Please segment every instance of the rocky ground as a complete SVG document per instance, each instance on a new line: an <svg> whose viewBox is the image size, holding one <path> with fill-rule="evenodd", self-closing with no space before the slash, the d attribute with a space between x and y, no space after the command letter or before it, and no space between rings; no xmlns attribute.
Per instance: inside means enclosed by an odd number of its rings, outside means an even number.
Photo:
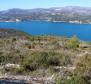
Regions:
<svg viewBox="0 0 91 84"><path fill-rule="evenodd" d="M74 78L77 82L72 84L82 84L84 83L79 83L79 80L83 79L84 81L86 80L82 78L85 76L85 78L88 74L88 73L90 74L90 65L91 58L90 60L91 54L91 46L90 42L86 42L78 40L76 36L74 36L71 38L62 37L46 36L30 36L23 32L15 30L10 29L6 30L1 28L0 33L1 31L0 36L0 79L3 80L3 79L11 81L22 81L22 80L28 83L29 84L60 84L63 82L69 82L69 80L73 81L72 78ZM80 75L76 73L81 73ZM75 79L75 78L79 78L79 79ZM68 84L67 83L64 83L64 84ZM71 84L72 83L68 83L69 84ZM84 68L85 66L85 70ZM75 77L74 75L75 73Z"/></svg>

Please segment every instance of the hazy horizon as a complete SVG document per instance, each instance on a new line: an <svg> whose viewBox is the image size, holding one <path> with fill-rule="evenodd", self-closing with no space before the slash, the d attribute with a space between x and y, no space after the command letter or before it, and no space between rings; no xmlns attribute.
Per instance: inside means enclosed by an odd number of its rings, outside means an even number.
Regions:
<svg viewBox="0 0 91 84"><path fill-rule="evenodd" d="M91 7L91 1L89 0L60 0L62 1L58 0L49 0L51 1L47 0L46 1L40 0L35 0L37 1L33 0L1 0L0 3L0 11L3 10L11 9L14 8L27 9L41 8L45 8L58 7L72 6L88 7Z"/></svg>
<svg viewBox="0 0 91 84"><path fill-rule="evenodd" d="M6 11L12 9L21 9L25 10L38 9L44 9L55 8L59 8L72 7L80 7L87 8L91 8L91 7L81 6L63 6L59 7L47 7L43 8L45 7L35 8L11 8L0 10L1 11Z"/></svg>

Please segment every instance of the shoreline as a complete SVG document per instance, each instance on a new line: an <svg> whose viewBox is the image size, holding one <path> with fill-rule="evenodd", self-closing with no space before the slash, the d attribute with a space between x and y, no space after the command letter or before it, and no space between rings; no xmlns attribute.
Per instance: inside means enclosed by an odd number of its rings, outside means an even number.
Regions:
<svg viewBox="0 0 91 84"><path fill-rule="evenodd" d="M43 20L34 20L24 21L20 20L22 21L0 21L1 22L9 23L10 22L17 22L15 23L23 22L36 21L41 21L50 22L57 23L57 22L61 23L65 23L76 24L91 24L91 22L87 23L82 22L80 21L81 22L77 21L55 21Z"/></svg>

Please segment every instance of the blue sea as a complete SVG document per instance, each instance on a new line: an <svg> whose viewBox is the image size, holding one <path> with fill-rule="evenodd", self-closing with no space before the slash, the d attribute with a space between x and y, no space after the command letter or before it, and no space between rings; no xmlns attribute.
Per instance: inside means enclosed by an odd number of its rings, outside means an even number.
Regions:
<svg viewBox="0 0 91 84"><path fill-rule="evenodd" d="M69 38L75 35L81 40L87 41L91 41L91 24L75 24L71 23L59 22L53 22L39 21L30 21L26 22L0 22L0 28L11 28L21 30L31 35L52 35L61 36L65 36Z"/></svg>

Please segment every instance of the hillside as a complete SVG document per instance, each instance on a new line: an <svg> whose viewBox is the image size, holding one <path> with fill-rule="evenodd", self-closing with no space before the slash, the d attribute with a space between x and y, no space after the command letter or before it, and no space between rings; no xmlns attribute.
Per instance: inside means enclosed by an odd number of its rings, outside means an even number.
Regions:
<svg viewBox="0 0 91 84"><path fill-rule="evenodd" d="M23 9L15 8L7 10L1 11L0 12L0 21L18 21L16 22L22 21L37 20L44 20L56 22L57 21L65 22L76 23L89 23L90 25L91 21L91 9L90 7L86 7L72 6L68 6L66 7L58 7L48 8L44 8L28 9Z"/></svg>
<svg viewBox="0 0 91 84"><path fill-rule="evenodd" d="M25 80L30 84L39 84L37 83L44 84L62 84L60 83L69 84L90 84L91 72L91 43L81 41L75 36L74 36L71 38L60 37L48 36L29 36L29 35L24 33L24 32L12 29L0 29L0 33L2 33L4 37L5 38L0 38L0 78L4 79L5 77L7 80L14 79L20 79ZM28 38L24 38L27 36L28 36ZM6 36L8 35L9 37ZM19 38L16 37L18 36Z"/></svg>
<svg viewBox="0 0 91 84"><path fill-rule="evenodd" d="M8 29L0 28L0 38L8 38L13 37L22 38L23 37L28 38L29 37L28 34L27 34L24 32L18 30L12 29L6 28Z"/></svg>

